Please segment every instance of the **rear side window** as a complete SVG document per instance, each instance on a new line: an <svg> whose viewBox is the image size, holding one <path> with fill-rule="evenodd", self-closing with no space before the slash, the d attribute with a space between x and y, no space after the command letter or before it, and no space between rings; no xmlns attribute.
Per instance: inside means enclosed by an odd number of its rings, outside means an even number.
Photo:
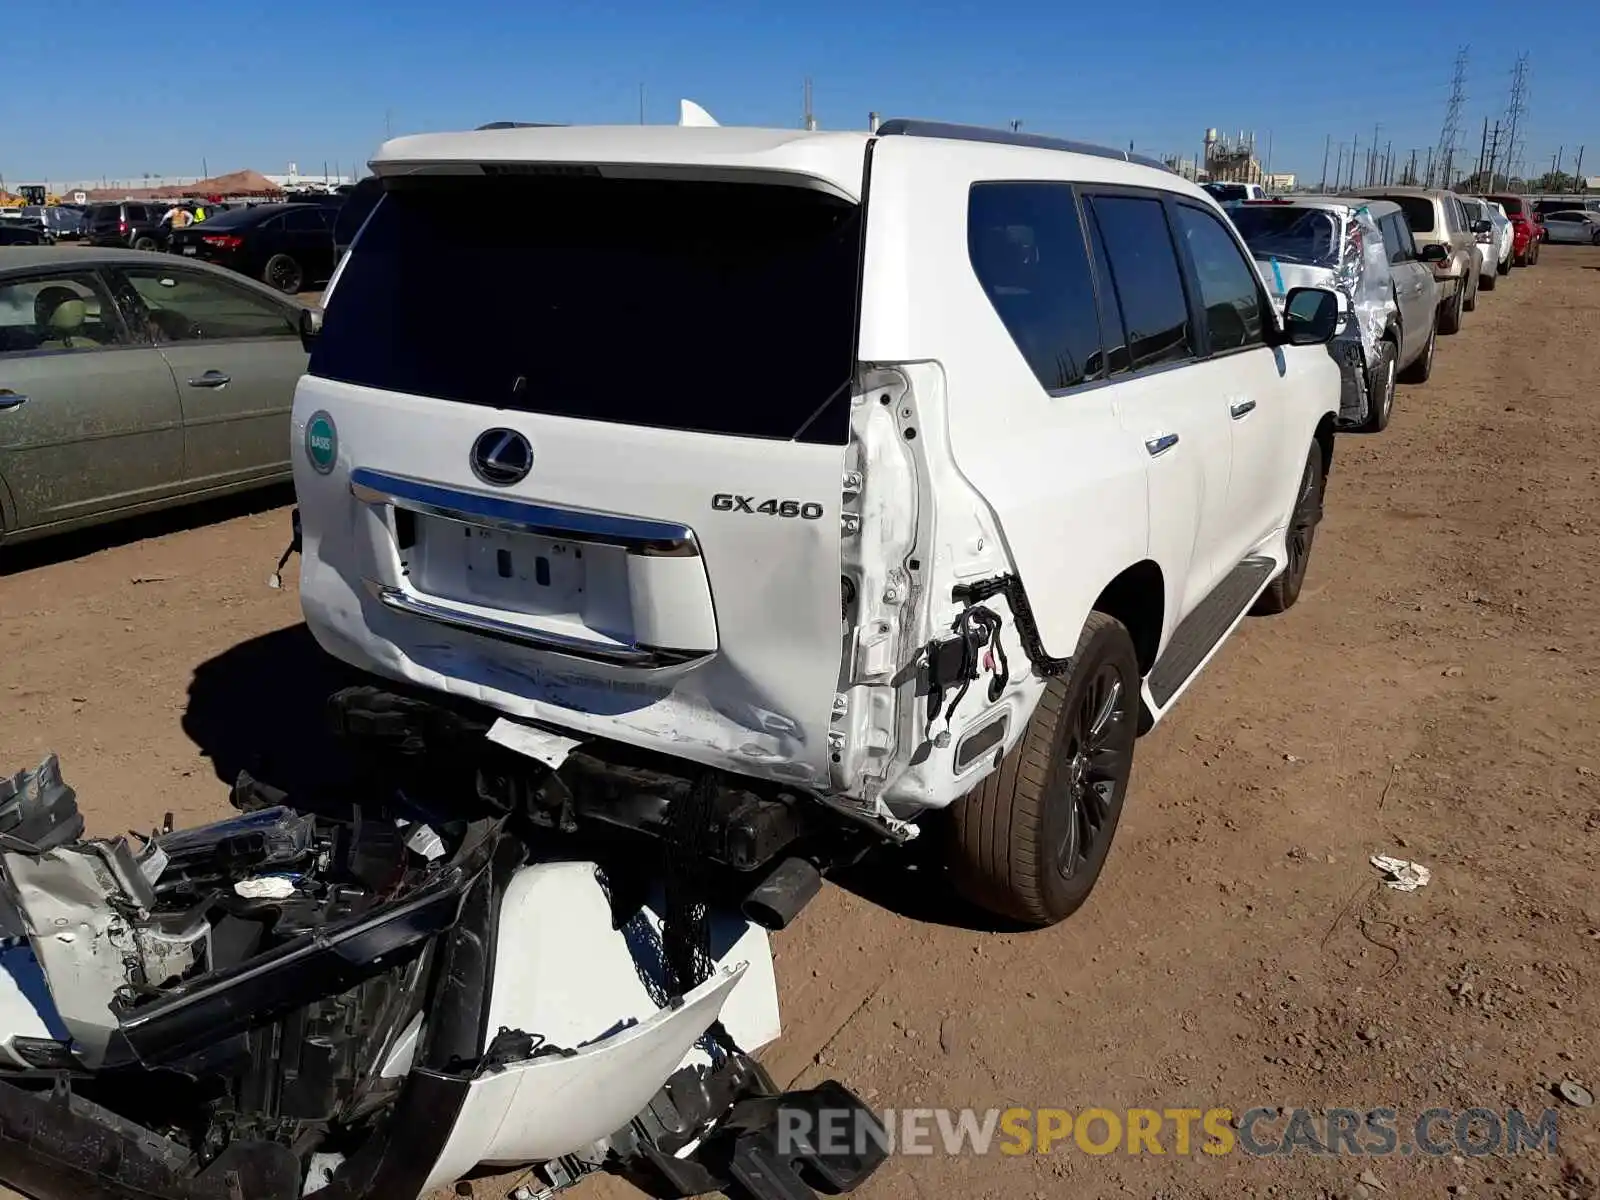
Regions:
<svg viewBox="0 0 1600 1200"><path fill-rule="evenodd" d="M1206 313L1207 349L1212 355L1263 344L1262 296L1254 270L1221 220L1206 211L1186 204L1176 207L1178 228L1187 246Z"/></svg>
<svg viewBox="0 0 1600 1200"><path fill-rule="evenodd" d="M1127 336L1130 365L1135 370L1184 360L1192 355L1189 315L1176 251L1171 238L1162 202L1158 199L1126 196L1094 196L1089 202L1103 236L1113 284Z"/></svg>
<svg viewBox="0 0 1600 1200"><path fill-rule="evenodd" d="M402 180L385 193L348 257L309 365L312 374L380 389L526 412L722 434L844 444L854 367L862 230L860 206L818 191L775 185L540 175ZM463 219L484 214L522 214L515 220Z"/></svg>
<svg viewBox="0 0 1600 1200"><path fill-rule="evenodd" d="M970 193L968 237L970 258L975 272L998 316L1044 388L1056 392L1099 377L1104 369L1094 287L1072 186L1038 181L975 184Z"/></svg>

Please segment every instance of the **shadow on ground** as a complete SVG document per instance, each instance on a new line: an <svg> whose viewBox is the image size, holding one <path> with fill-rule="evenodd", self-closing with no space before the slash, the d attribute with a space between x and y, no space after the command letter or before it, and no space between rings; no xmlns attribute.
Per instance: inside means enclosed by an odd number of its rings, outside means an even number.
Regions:
<svg viewBox="0 0 1600 1200"><path fill-rule="evenodd" d="M0 548L0 576L12 575L84 557L106 549L263 512L294 503L293 484L286 483L226 497L195 503L25 543ZM289 527L285 520L283 541L288 542Z"/></svg>
<svg viewBox="0 0 1600 1200"><path fill-rule="evenodd" d="M199 665L191 679L182 727L187 735L210 760L219 779L232 786L241 770L292 795L310 793L346 781L353 769L347 753L330 732L326 718L328 696L339 688L361 681L355 672L322 651L303 623L246 641Z"/></svg>
<svg viewBox="0 0 1600 1200"><path fill-rule="evenodd" d="M828 878L834 884L873 904L913 921L979 932L1023 932L1028 928L974 906L959 896L941 860L938 818L925 820L923 835L906 847L887 847L873 851L856 864L830 872Z"/></svg>

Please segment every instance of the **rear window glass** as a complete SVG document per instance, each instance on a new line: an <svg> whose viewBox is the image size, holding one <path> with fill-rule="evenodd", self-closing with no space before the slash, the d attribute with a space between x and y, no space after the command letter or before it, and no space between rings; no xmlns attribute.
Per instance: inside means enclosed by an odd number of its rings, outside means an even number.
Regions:
<svg viewBox="0 0 1600 1200"><path fill-rule="evenodd" d="M1401 208L1413 233L1426 233L1433 232L1435 228L1435 206L1433 201L1426 197L1401 195L1386 198L1391 200Z"/></svg>
<svg viewBox="0 0 1600 1200"><path fill-rule="evenodd" d="M1520 199L1515 197L1498 197L1497 200L1508 215L1522 215L1524 210L1523 205Z"/></svg>
<svg viewBox="0 0 1600 1200"><path fill-rule="evenodd" d="M1243 184L1212 183L1205 185L1205 190L1214 198L1221 202L1238 201L1248 199L1250 195L1249 189Z"/></svg>
<svg viewBox="0 0 1600 1200"><path fill-rule="evenodd" d="M538 176L409 181L386 192L347 259L309 366L315 375L386 390L509 409L612 422L734 435L844 444L853 371L862 225L860 206L816 191L774 185ZM518 214L515 220L462 219L481 213Z"/></svg>
<svg viewBox="0 0 1600 1200"><path fill-rule="evenodd" d="M1337 266L1339 258L1338 224L1332 214L1323 210L1283 205L1243 205L1229 209L1229 215L1254 256L1260 259L1276 259L1282 262L1323 267Z"/></svg>

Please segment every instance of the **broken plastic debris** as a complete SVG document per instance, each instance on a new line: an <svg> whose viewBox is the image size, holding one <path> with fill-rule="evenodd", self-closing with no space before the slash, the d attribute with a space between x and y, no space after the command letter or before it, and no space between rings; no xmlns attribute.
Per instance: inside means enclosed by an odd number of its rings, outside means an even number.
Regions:
<svg viewBox="0 0 1600 1200"><path fill-rule="evenodd" d="M308 1196L331 1183L334 1175L345 1159L345 1155L338 1153L316 1152L310 1156L302 1195Z"/></svg>
<svg viewBox="0 0 1600 1200"><path fill-rule="evenodd" d="M444 856L446 849L442 839L430 826L424 823L420 823L412 827L405 844L411 850L430 862Z"/></svg>
<svg viewBox="0 0 1600 1200"><path fill-rule="evenodd" d="M280 875L273 876L260 876L237 881L234 885L235 892L240 896L247 899L263 899L278 900L285 899L293 894L295 887L294 880Z"/></svg>
<svg viewBox="0 0 1600 1200"><path fill-rule="evenodd" d="M1385 874L1385 884L1392 889L1407 892L1411 892L1427 885L1431 880L1431 870L1422 864L1384 855L1374 855L1370 859L1371 864Z"/></svg>
<svg viewBox="0 0 1600 1200"><path fill-rule="evenodd" d="M499 717L488 732L487 739L543 763L553 770L559 769L571 751L581 744L580 740Z"/></svg>
<svg viewBox="0 0 1600 1200"><path fill-rule="evenodd" d="M1575 1107L1585 1108L1590 1107L1594 1104L1594 1097L1588 1088L1574 1080L1562 1080L1556 1087L1556 1091L1562 1100Z"/></svg>

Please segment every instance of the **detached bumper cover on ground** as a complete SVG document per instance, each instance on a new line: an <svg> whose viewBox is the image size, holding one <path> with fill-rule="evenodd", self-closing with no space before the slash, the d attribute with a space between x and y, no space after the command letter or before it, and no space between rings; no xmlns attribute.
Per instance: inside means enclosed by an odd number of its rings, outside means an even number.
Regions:
<svg viewBox="0 0 1600 1200"><path fill-rule="evenodd" d="M721 1189L780 1198L853 1188L882 1158L832 1160L776 1144L780 1109L858 1106L840 1086L781 1096L746 1052L778 1036L776 992L766 932L718 912L706 924L710 953L697 979L681 980L668 951L651 879L611 878L592 861L537 862L502 814L446 819L397 806L353 806L334 816L299 811L248 785L234 797L243 814L209 826L129 840L85 841L73 796L53 759L0 787L0 1181L45 1200L95 1198L407 1200L482 1166L536 1165L553 1191L598 1168L622 1172L661 1196Z"/></svg>

